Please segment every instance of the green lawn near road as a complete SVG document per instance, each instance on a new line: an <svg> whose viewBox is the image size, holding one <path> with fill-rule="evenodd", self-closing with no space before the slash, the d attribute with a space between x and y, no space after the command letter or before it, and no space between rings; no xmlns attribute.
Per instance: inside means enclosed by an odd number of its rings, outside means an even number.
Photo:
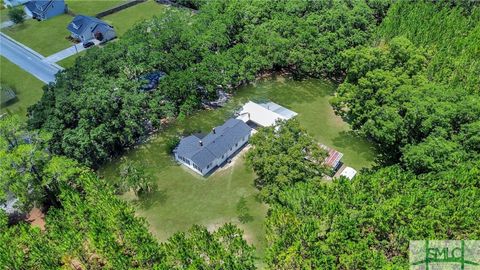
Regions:
<svg viewBox="0 0 480 270"><path fill-rule="evenodd" d="M77 15L86 15L93 16L101 12L110 8L119 5L127 0L65 0L66 4L67 4L70 11Z"/></svg>
<svg viewBox="0 0 480 270"><path fill-rule="evenodd" d="M64 68L66 68L70 67L74 65L77 58L86 54L87 51L85 50L78 53L68 57L64 59L57 62L57 64Z"/></svg>
<svg viewBox="0 0 480 270"><path fill-rule="evenodd" d="M16 114L24 118L26 118L27 108L37 102L41 97L43 92L42 90L43 82L42 82L3 57L0 57L0 80L2 85L4 84L13 88L16 93L17 99L6 105L1 105L0 114L7 113Z"/></svg>
<svg viewBox="0 0 480 270"><path fill-rule="evenodd" d="M150 0L151 1L144 2L118 12L108 16L103 17L102 20L103 20L114 26L118 36L120 37L128 30L137 22L150 18L156 15L161 15L168 8L164 5L159 4L154 1Z"/></svg>
<svg viewBox="0 0 480 270"><path fill-rule="evenodd" d="M69 47L73 44L65 38L71 34L66 28L71 21L73 17L63 14L44 21L30 20L26 20L24 23L0 30L17 41L22 43L27 46L36 51L44 56L48 56L59 51Z"/></svg>
<svg viewBox="0 0 480 270"><path fill-rule="evenodd" d="M0 9L0 22L3 22L9 20L8 14L8 10L7 8L4 8Z"/></svg>
<svg viewBox="0 0 480 270"><path fill-rule="evenodd" d="M267 206L254 199L257 192L253 186L255 175L246 165L243 158L239 157L230 168L218 171L205 179L173 161L172 156L166 153L165 137L175 134L188 134L199 131L210 132L212 127L219 125L232 116L233 112L249 100L255 101L270 100L297 112L300 123L319 141L345 154L343 161L348 165L358 169L372 164L374 157L373 149L368 142L350 134L348 125L335 115L329 103L334 86L321 80L312 79L297 81L280 77L241 88L224 108L213 110L201 111L188 118L179 120L144 144L125 154L126 158L142 163L157 180L159 191L145 199L138 199L132 194L122 195L126 200L135 202L138 215L146 218L150 225L151 230L162 242L178 230L184 231L194 224L200 224L213 228L225 222L231 222L240 226L245 232L246 238L257 247L257 256L262 257L264 253L265 243L264 217ZM237 219L236 205L242 196L246 198L250 213L253 218L252 222L241 224ZM115 160L103 167L99 173L107 179L113 179L118 177L119 160Z"/></svg>

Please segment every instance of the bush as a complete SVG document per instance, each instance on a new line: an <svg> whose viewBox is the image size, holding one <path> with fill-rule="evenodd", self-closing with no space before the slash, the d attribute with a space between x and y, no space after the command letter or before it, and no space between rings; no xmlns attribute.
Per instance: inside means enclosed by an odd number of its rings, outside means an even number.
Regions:
<svg viewBox="0 0 480 270"><path fill-rule="evenodd" d="M172 136L168 138L166 142L167 150L168 153L171 154L172 154L174 150L178 145L180 142L180 138L177 136Z"/></svg>
<svg viewBox="0 0 480 270"><path fill-rule="evenodd" d="M12 8L8 10L8 15L10 19L13 23L18 24L23 23L25 19L24 20L25 13L23 9L21 8Z"/></svg>

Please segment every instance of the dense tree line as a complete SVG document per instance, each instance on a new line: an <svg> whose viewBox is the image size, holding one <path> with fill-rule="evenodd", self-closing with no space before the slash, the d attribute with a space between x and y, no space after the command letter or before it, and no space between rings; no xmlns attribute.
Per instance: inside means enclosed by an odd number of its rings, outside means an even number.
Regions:
<svg viewBox="0 0 480 270"><path fill-rule="evenodd" d="M99 166L110 157L133 145L151 130L162 128L162 119L188 115L200 107L204 101L216 98L218 89L233 90L243 84L253 81L259 74L278 70L287 69L301 76L327 76L340 79L343 75L340 52L367 42L379 18L388 7L388 2L380 1L204 1L198 14L170 9L165 16L154 18L138 24L119 40L100 49L93 49L77 60L75 65L58 75L57 82L46 87L41 101L29 109L29 124L31 128L43 128L52 134L50 148L55 153L65 155L93 167ZM154 70L162 70L168 74L154 92L140 91L138 77Z"/></svg>
<svg viewBox="0 0 480 270"><path fill-rule="evenodd" d="M346 72L345 81L339 86L336 97L332 102L336 112L353 125L353 129L375 143L380 153L377 165L373 169L364 170L351 181L341 178L330 183L308 176L301 179L290 176L285 180L269 182L275 186L269 188L276 200L268 200L271 208L267 218L267 234L268 246L266 262L273 269L408 269L408 244L411 239L478 239L480 232L478 225L480 213L480 98L478 90L478 47L480 38L478 14L478 7L441 1L437 3L400 1L393 5L376 34L378 39L373 47L364 45L343 52L343 66ZM284 138L274 129L266 130L251 140L257 155L247 157L260 179L284 179L284 172L261 166L282 153L287 156L291 147L278 146ZM287 167L302 168L296 160L281 165ZM282 183L290 180L295 184L286 188ZM277 152L272 157L272 144ZM288 123L278 129L288 128Z"/></svg>
<svg viewBox="0 0 480 270"><path fill-rule="evenodd" d="M132 207L115 196L112 187L108 185L92 171L73 160L51 154L46 145L48 137L25 130L18 118L12 117L0 118L0 163L2 167L0 173L0 202L4 203L10 198L18 198L15 207L21 212L27 212L34 206L41 208L47 213L45 232L21 220L18 224L10 224L5 210L0 209L0 269L7 269L105 269L127 269L131 268L148 269L253 269L253 247L249 246L243 238L243 233L233 225L226 224L214 232L208 232L205 227L193 226L189 232L174 234L169 241L160 244L149 232L143 219L136 217Z"/></svg>
<svg viewBox="0 0 480 270"><path fill-rule="evenodd" d="M375 143L381 153L377 165L362 172L350 182L344 178L325 182L322 176L329 171L321 164L325 154L296 121L281 123L279 128L263 129L252 138L253 147L246 159L257 174L256 185L270 208L266 222L268 246L266 254L267 267L274 269L403 269L408 267L408 241L412 239L478 239L480 208L480 106L478 85L479 7L471 1L405 2L368 1L184 1L201 6L198 15L172 10L167 15L142 22L133 28L120 41L90 51L57 77L57 83L47 86L41 101L29 110L29 131L17 119L8 117L0 119L0 202L13 195L17 200L16 206L25 212L37 205L47 212L45 232L24 223L10 224L4 211L0 209L0 266L9 269L48 269L66 267L122 269L126 268L161 269L250 269L254 267L252 247L247 244L238 228L226 224L214 233L196 225L188 233L177 233L165 243L158 243L147 231L144 220L136 217L132 208L114 196L113 189L81 163L96 167L112 156L133 145L149 132L161 128L164 119L186 116L200 107L205 100L215 99L217 89L232 90L265 72L287 69L299 76L324 76L343 81L332 103L337 113L352 124L353 129ZM153 92L141 91L140 75L160 69L168 74ZM134 184L145 178L136 168L127 168L126 172L134 172Z"/></svg>

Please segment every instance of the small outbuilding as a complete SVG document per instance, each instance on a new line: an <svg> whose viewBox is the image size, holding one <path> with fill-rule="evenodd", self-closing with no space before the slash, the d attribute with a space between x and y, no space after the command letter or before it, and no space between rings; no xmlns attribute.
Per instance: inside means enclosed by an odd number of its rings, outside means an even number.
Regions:
<svg viewBox="0 0 480 270"><path fill-rule="evenodd" d="M46 20L55 16L63 14L67 12L67 7L65 4L64 0L31 0L25 4L25 13L34 19L41 20Z"/></svg>
<svg viewBox="0 0 480 270"><path fill-rule="evenodd" d="M350 167L345 167L345 169L341 172L340 176L343 176L351 180L357 173L358 172L354 169Z"/></svg>
<svg viewBox="0 0 480 270"><path fill-rule="evenodd" d="M298 114L278 104L272 102L260 103L256 103L249 100L242 108L238 113L237 119L241 120L245 122L251 122L258 126L265 127L271 126L275 125L276 121L281 120L288 120L292 118Z"/></svg>
<svg viewBox="0 0 480 270"><path fill-rule="evenodd" d="M71 33L71 37L79 40L84 44L90 41L98 40L101 43L103 43L116 38L116 33L114 27L101 20L94 17L82 15L77 15L67 27L67 28Z"/></svg>

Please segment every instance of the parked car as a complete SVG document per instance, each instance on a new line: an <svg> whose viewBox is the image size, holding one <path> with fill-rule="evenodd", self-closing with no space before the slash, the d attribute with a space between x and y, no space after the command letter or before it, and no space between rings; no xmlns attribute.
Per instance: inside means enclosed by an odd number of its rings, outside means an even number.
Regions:
<svg viewBox="0 0 480 270"><path fill-rule="evenodd" d="M83 47L85 48L88 48L95 45L96 44L92 41L87 41L89 42L83 43Z"/></svg>

